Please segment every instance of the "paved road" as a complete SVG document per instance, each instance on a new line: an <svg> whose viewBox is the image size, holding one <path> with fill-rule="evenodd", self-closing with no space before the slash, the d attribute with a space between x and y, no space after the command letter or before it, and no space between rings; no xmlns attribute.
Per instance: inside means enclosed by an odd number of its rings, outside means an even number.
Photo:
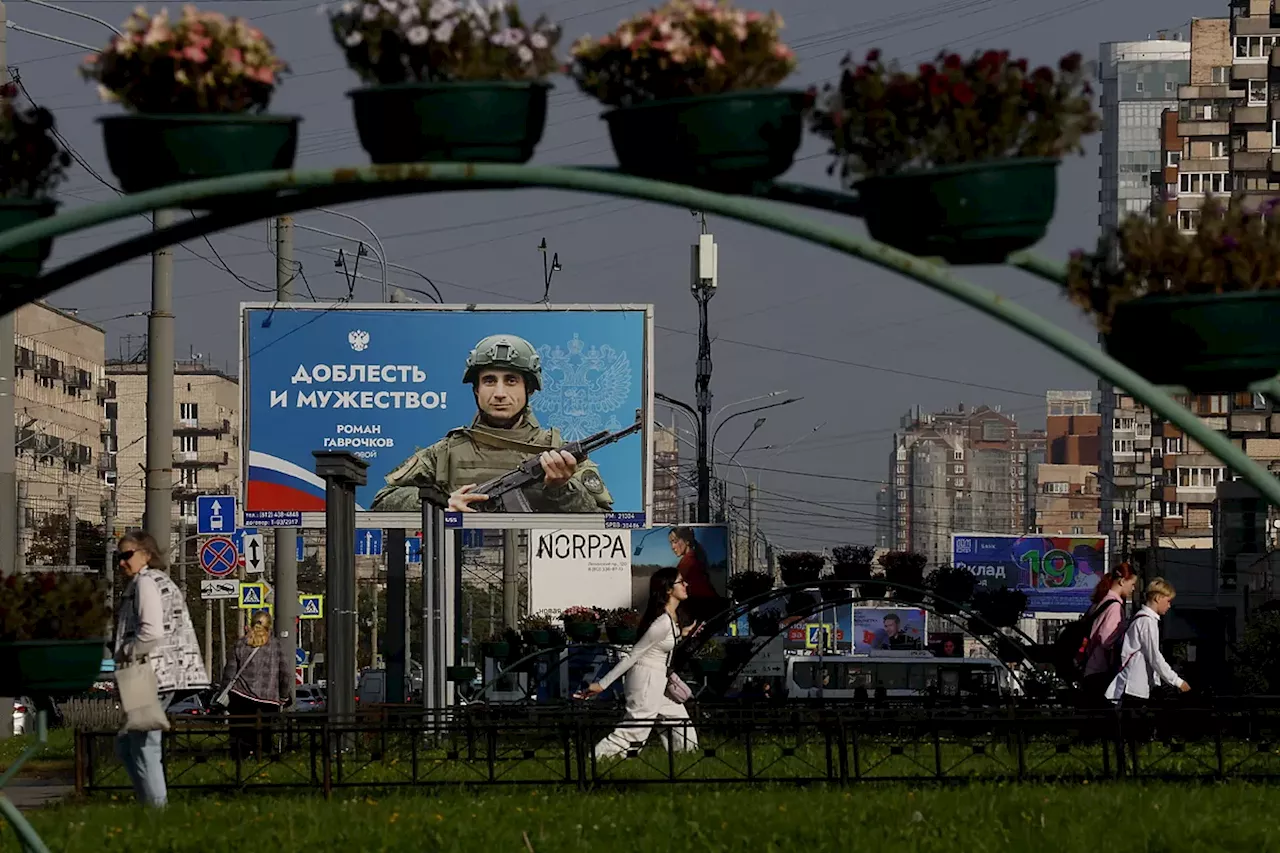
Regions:
<svg viewBox="0 0 1280 853"><path fill-rule="evenodd" d="M19 779L9 781L2 793L21 810L28 810L52 804L72 795L74 791L73 781L69 779Z"/></svg>

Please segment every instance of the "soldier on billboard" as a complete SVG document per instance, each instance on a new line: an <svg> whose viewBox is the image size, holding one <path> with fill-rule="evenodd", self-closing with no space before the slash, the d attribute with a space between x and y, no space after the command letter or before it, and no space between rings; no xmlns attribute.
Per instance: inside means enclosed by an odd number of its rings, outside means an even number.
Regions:
<svg viewBox="0 0 1280 853"><path fill-rule="evenodd" d="M417 452L386 476L386 486L377 493L370 509L374 511L418 511L421 507L419 487L434 487L439 503L450 511L476 512L489 496L475 492L475 486L507 473L535 454L540 456L543 480L522 490L533 512L556 513L606 513L612 510L613 499L592 460L578 461L573 454L559 449L564 443L557 429L542 429L529 408L530 397L542 388L541 358L529 342L517 336L500 334L481 339L467 359L462 382L472 385L478 411L470 426L450 430L442 440Z"/></svg>

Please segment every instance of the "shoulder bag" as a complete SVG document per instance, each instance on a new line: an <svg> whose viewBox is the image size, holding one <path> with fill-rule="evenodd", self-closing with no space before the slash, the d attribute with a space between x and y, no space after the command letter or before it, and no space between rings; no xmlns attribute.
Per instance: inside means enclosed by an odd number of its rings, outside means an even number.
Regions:
<svg viewBox="0 0 1280 853"><path fill-rule="evenodd" d="M168 731L171 726L159 698L157 677L147 655L142 655L127 663L116 666L115 677L120 699L126 718L122 731L131 732Z"/></svg>
<svg viewBox="0 0 1280 853"><path fill-rule="evenodd" d="M671 701L677 704L685 704L692 696L692 691L686 683L671 667L674 652L674 647L668 657L667 670L667 684L664 695ZM678 645L679 637L676 627L675 618L671 619L673 637Z"/></svg>
<svg viewBox="0 0 1280 853"><path fill-rule="evenodd" d="M245 662L238 669L235 675L213 700L213 705L225 709L229 704L229 695L234 685L239 679L254 657L263 646L253 648Z"/></svg>

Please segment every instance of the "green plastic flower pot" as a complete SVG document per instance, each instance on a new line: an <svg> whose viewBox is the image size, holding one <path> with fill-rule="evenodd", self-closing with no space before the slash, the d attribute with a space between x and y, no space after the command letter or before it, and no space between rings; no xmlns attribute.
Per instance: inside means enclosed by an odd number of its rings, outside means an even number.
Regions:
<svg viewBox="0 0 1280 853"><path fill-rule="evenodd" d="M468 683L474 680L478 671L475 666L465 665L458 665L446 667L446 680L457 683Z"/></svg>
<svg viewBox="0 0 1280 853"><path fill-rule="evenodd" d="M426 162L526 163L532 156L546 125L548 83L486 81L443 83L406 83L365 87L347 92L353 103L355 120L361 144L375 164Z"/></svg>
<svg viewBox="0 0 1280 853"><path fill-rule="evenodd" d="M1118 305L1109 332L1103 337L1107 353L1155 384L1181 386L1193 391L1244 391L1250 383L1275 376L1280 370L1280 290L1210 294L1148 296ZM1152 349L1152 340L1177 341L1177 346Z"/></svg>
<svg viewBox="0 0 1280 853"><path fill-rule="evenodd" d="M257 172L290 169L293 165L297 148L299 117L243 113L239 114L124 114L101 118L108 163L125 192L135 193L179 183Z"/></svg>
<svg viewBox="0 0 1280 853"><path fill-rule="evenodd" d="M483 656L488 658L500 661L504 661L508 659L510 655L510 645L507 641L483 642L481 646Z"/></svg>
<svg viewBox="0 0 1280 853"><path fill-rule="evenodd" d="M637 642L638 636L637 629L632 627L624 626L610 626L606 630L609 641L613 644L622 646L633 645Z"/></svg>
<svg viewBox="0 0 1280 853"><path fill-rule="evenodd" d="M579 642L599 642L601 627L598 623L586 621L570 621L565 624L566 633L571 640Z"/></svg>
<svg viewBox="0 0 1280 853"><path fill-rule="evenodd" d="M728 191L749 189L752 184L777 178L791 166L802 137L806 93L788 90L754 90L649 102L612 110L604 114L620 167L626 172L641 176Z"/></svg>
<svg viewBox="0 0 1280 853"><path fill-rule="evenodd" d="M551 635L549 631L544 629L531 629L523 632L523 637L526 643L536 648L541 649L549 648L551 645Z"/></svg>
<svg viewBox="0 0 1280 853"><path fill-rule="evenodd" d="M696 672L703 675L717 673L722 671L725 661L721 658L696 659L691 660L691 668Z"/></svg>
<svg viewBox="0 0 1280 853"><path fill-rule="evenodd" d="M87 691L100 676L105 641L102 637L82 640L35 640L0 642L0 695L9 695L77 693Z"/></svg>
<svg viewBox="0 0 1280 853"><path fill-rule="evenodd" d="M17 247L0 255L0 276L13 279L34 278L38 276L51 251L52 239L47 239ZM52 216L57 208L57 203L47 199L14 199L0 198L0 232L28 224Z"/></svg>
<svg viewBox="0 0 1280 853"><path fill-rule="evenodd" d="M1032 246L1043 238L1054 213L1057 186L1056 171L1059 161L1051 158L1019 158L909 171L864 179L855 185L863 205L863 216L872 238L920 257L940 257L952 264L1002 264L1010 253Z"/></svg>

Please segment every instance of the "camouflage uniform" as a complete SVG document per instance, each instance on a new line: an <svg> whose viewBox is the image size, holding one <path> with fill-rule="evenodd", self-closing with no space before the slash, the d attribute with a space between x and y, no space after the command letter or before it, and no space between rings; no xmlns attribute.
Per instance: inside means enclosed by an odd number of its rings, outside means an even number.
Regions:
<svg viewBox="0 0 1280 853"><path fill-rule="evenodd" d="M483 425L478 414L469 427L456 428L430 447L419 450L386 477L387 485L376 494L370 510L404 512L421 510L419 487L433 487L440 505L446 505L450 494L465 485L482 483L514 470L526 459L564 445L557 429L543 429L527 407L514 427L503 429ZM572 478L563 485L552 487L539 483L522 490L534 513L603 513L612 511L613 499L592 460L580 461ZM482 368L491 367L508 369L524 374L529 395L541 389L540 359L530 343L514 336L496 335L482 340L468 358L463 382L474 385Z"/></svg>

